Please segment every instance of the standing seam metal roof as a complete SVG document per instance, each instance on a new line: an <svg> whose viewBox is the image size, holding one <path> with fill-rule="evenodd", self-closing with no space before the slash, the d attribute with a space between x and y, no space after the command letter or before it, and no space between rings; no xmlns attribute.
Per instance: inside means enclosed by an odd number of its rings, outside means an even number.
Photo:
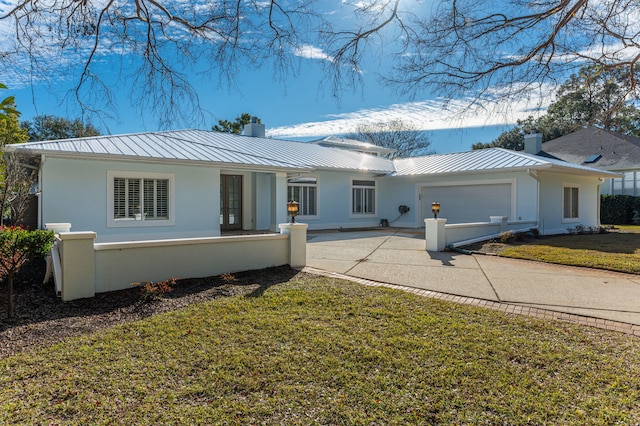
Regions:
<svg viewBox="0 0 640 426"><path fill-rule="evenodd" d="M484 172L528 168L537 169L553 167L606 176L618 175L593 168L500 148L494 148L448 154L441 154L392 160L336 148L324 147L316 144L245 136L198 130L181 130L164 132L132 134L37 142L5 146L5 151L44 153L78 156L113 158L123 156L130 158L223 163L239 165L294 169L336 169L382 173L392 176L431 175L473 172Z"/></svg>
<svg viewBox="0 0 640 426"><path fill-rule="evenodd" d="M395 171L392 161L382 158L334 148L329 148L307 143L245 136L198 130L182 130L165 132L107 136L51 141L36 142L7 146L6 151L26 151L55 154L68 154L84 156L126 156L153 159L182 160L227 163L239 165L255 165L303 169L308 168L319 168L369 171L373 172L388 173Z"/></svg>
<svg viewBox="0 0 640 426"><path fill-rule="evenodd" d="M514 151L498 148L491 148L458 153L434 155L394 160L396 171L390 175L395 176L430 175L472 172L490 171L529 168L536 169L555 167L570 169L584 173L590 173L602 175L614 175L608 172L588 167Z"/></svg>

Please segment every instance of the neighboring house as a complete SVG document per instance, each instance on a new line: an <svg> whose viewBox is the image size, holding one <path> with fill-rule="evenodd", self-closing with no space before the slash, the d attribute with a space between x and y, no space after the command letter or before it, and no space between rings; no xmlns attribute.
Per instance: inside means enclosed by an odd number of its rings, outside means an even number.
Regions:
<svg viewBox="0 0 640 426"><path fill-rule="evenodd" d="M605 130L590 126L542 144L541 151L536 153L544 156L548 156L572 163L619 173L623 176L608 178L601 188L601 194L620 194L636 196L640 196L640 138L619 133Z"/></svg>
<svg viewBox="0 0 640 426"><path fill-rule="evenodd" d="M504 216L514 228L537 226L543 234L564 233L571 225L597 226L599 222L599 187L601 179L616 175L598 169L500 148L393 160L359 152L361 146L343 148L264 138L264 126L251 122L242 135L193 130L144 133L37 142L6 146L4 151L18 155L39 168L39 227L49 223L70 222L73 231L95 231L98 242L216 236L228 230L278 230L278 224L287 221L286 202L293 198L301 204L298 221L307 223L310 229L328 229L374 227L386 222L394 226L424 228L424 219L432 217L431 202L438 201L441 205L440 216L450 223L487 222L490 216Z"/></svg>

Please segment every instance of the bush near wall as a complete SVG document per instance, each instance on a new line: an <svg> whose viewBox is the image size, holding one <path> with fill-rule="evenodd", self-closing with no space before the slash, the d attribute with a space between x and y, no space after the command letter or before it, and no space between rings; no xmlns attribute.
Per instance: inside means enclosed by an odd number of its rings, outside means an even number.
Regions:
<svg viewBox="0 0 640 426"><path fill-rule="evenodd" d="M638 213L635 220L640 219L640 197L636 197L627 195L601 195L601 210L600 219L602 224L624 225L626 224L634 224L634 211Z"/></svg>

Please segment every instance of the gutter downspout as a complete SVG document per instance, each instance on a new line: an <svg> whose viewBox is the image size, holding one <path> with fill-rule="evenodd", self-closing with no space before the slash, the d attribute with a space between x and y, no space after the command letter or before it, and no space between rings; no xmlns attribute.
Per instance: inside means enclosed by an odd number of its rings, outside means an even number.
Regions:
<svg viewBox="0 0 640 426"><path fill-rule="evenodd" d="M36 194L38 201L38 229L44 229L43 218L43 181L42 177L44 164L46 159L44 154L42 154L38 172L38 190Z"/></svg>
<svg viewBox="0 0 640 426"><path fill-rule="evenodd" d="M599 228L601 225L601 187L606 181L606 179L602 178L598 178L599 182L597 186L598 191L597 192L597 201L598 199L597 206L597 224Z"/></svg>
<svg viewBox="0 0 640 426"><path fill-rule="evenodd" d="M531 177L536 180L537 191L536 198L536 223L538 228L543 236L544 234L543 224L541 224L540 216L540 186L539 171L535 170L527 169L527 174Z"/></svg>

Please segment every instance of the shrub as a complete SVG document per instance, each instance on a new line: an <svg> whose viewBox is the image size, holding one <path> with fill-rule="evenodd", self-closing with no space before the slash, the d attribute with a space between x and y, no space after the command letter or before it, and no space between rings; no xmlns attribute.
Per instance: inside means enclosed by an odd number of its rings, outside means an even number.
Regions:
<svg viewBox="0 0 640 426"><path fill-rule="evenodd" d="M512 230L508 230L510 231L507 231L500 233L498 237L500 242L504 244L508 243L509 242L513 239L514 235L514 233Z"/></svg>
<svg viewBox="0 0 640 426"><path fill-rule="evenodd" d="M55 234L51 231L35 230L29 230L18 227L10 227L0 226L0 279L7 282L7 300L8 306L7 310L9 318L13 317L14 313L13 298L13 279L15 275L24 264L30 260L40 256L44 257L48 253L55 238Z"/></svg>
<svg viewBox="0 0 640 426"><path fill-rule="evenodd" d="M631 224L640 219L640 197L635 197L627 195L601 195L601 213L600 215L601 223L621 225Z"/></svg>
<svg viewBox="0 0 640 426"><path fill-rule="evenodd" d="M170 293L174 288L177 283L177 278L173 277L171 279L154 282L150 281L132 283L132 285L141 285L141 290L143 295L143 299L148 300L154 299L162 295Z"/></svg>

